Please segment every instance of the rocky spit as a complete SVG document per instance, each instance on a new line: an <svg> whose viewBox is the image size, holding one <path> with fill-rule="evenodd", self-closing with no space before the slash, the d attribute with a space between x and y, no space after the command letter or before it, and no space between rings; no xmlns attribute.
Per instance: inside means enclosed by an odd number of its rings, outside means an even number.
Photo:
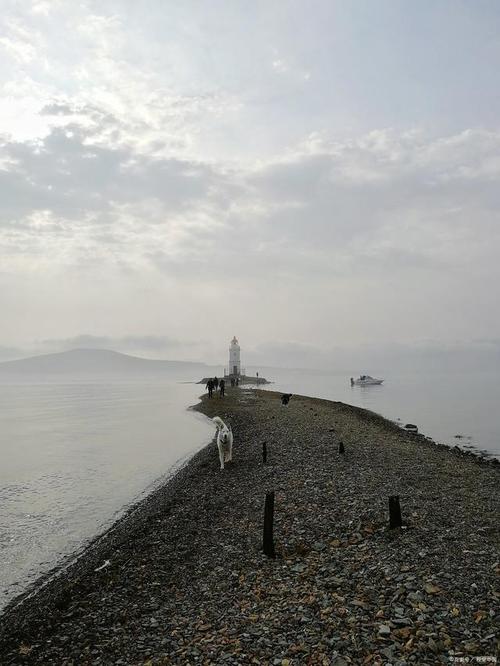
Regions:
<svg viewBox="0 0 500 666"><path fill-rule="evenodd" d="M0 620L0 664L86 665L227 664L296 665L417 665L494 663L497 656L499 547L499 466L406 432L377 415L337 402L294 396L285 408L275 392L229 388L225 399L204 397L197 409L209 416L219 415L232 426L235 438L232 463L221 472L215 442L201 451L176 476L146 499L104 536L94 542L82 557L34 595L12 605ZM261 551L264 499L269 490L275 490L275 559L267 558ZM404 527L389 530L388 497L399 496ZM267 442L267 464L262 463L262 443Z"/></svg>

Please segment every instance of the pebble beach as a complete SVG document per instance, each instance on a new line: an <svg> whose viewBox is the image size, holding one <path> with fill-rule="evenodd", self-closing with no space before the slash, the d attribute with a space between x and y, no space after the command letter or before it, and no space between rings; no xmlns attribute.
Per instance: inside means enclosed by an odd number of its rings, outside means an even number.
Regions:
<svg viewBox="0 0 500 666"><path fill-rule="evenodd" d="M225 398L203 396L196 409L210 417L219 415L234 432L233 462L220 471L216 441L195 455L180 472L135 507L109 531L89 545L85 553L34 593L14 601L0 618L0 664L88 665L247 664L290 666L297 664L420 666L457 663L495 663L498 655L500 546L500 465L435 443L420 435L408 433L374 413L338 402L293 395L285 408L276 392L229 387ZM262 554L262 527L265 494L275 491L275 559ZM388 499L396 494L400 499L403 527L389 529ZM267 463L262 460L263 442L267 448Z"/></svg>

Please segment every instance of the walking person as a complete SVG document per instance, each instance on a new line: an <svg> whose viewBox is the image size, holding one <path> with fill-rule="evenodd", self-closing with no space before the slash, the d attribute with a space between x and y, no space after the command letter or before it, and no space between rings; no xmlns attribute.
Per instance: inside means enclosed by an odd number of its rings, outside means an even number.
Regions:
<svg viewBox="0 0 500 666"><path fill-rule="evenodd" d="M225 383L224 379L221 379L219 383L219 388L220 396L221 398L225 396Z"/></svg>
<svg viewBox="0 0 500 666"><path fill-rule="evenodd" d="M207 381L206 388L208 391L208 397L211 398L213 397L213 392L214 384L212 379L211 378Z"/></svg>
<svg viewBox="0 0 500 666"><path fill-rule="evenodd" d="M213 380L213 384L214 384L215 391L217 391L219 385L219 381L216 375Z"/></svg>

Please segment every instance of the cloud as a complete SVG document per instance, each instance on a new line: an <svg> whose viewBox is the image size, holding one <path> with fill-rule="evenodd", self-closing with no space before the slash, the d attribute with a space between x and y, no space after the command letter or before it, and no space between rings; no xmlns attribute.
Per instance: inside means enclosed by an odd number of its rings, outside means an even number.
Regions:
<svg viewBox="0 0 500 666"><path fill-rule="evenodd" d="M0 37L0 45L11 58L22 66L29 64L37 57L38 49L44 45L44 39L40 32L29 27L19 20L7 18L5 22L6 35Z"/></svg>
<svg viewBox="0 0 500 666"><path fill-rule="evenodd" d="M288 71L288 67L285 61L281 59L277 59L272 62L272 66L274 70L278 73L285 73Z"/></svg>
<svg viewBox="0 0 500 666"><path fill-rule="evenodd" d="M39 344L39 349L53 352L75 349L104 349L132 353L142 352L151 355L158 354L162 356L172 352L176 354L190 348L194 350L200 344L194 341L176 339L166 336L156 336L152 335L134 336L130 335L121 337L101 336L83 334L72 337L59 339L50 339L42 340Z"/></svg>
<svg viewBox="0 0 500 666"><path fill-rule="evenodd" d="M209 279L221 278L226 267L232 268L235 281L247 278L256 268L265 275L277 272L299 280L307 270L311 279L344 273L356 267L359 276L390 269L394 272L453 269L469 255L477 258L490 255L492 235L498 237L495 211L500 201L497 184L500 168L494 158L500 147L500 132L465 132L453 137L428 139L419 134L381 130L343 143L315 137L289 154L252 167L230 167L197 161L147 155L124 142L119 145L108 145L102 140L103 128L119 130L120 121L97 108L78 108L56 102L44 107L44 111L72 117L70 122L56 127L42 140L23 142L4 139L1 144L0 193L3 203L0 221L0 242L15 255L20 242L26 253L44 251L50 238L55 240L52 260L77 263L83 248L95 248L96 254L125 262L140 263L178 275L211 266ZM481 240L480 228L489 234ZM81 115L76 123L73 112Z"/></svg>
<svg viewBox="0 0 500 666"><path fill-rule="evenodd" d="M126 345L124 334L149 333L178 340L207 336L207 353L235 332L257 341L294 338L297 343L330 348L332 340L483 336L500 325L493 286L500 278L498 265L500 188L500 132L490 124L436 123L410 103L416 99L431 106L436 99L404 72L407 63L388 56L369 30L367 40L354 40L351 19L331 3L320 3L315 13L264 6L251 13L219 3L207 10L186 2L167 11L155 2L148 12L113 1L104 10L97 4L38 1L22 7L17 2L7 2L1 46L6 57L0 80L5 99L0 118L0 287L6 303L4 345L17 347L17 334L61 341L83 331ZM288 355L306 358L316 352L295 348ZM401 93L389 81L402 72ZM463 40L457 40L457 55L463 51Z"/></svg>
<svg viewBox="0 0 500 666"><path fill-rule="evenodd" d="M411 344L398 343L384 344L369 344L321 347L295 342L277 341L264 342L245 352L245 364L250 367L267 366L289 368L305 368L327 373L358 374L368 371L382 376L397 373L434 374L438 373L489 372L496 371L500 365L500 345L498 340L472 341L451 341L447 342L426 340Z"/></svg>
<svg viewBox="0 0 500 666"><path fill-rule="evenodd" d="M211 209L225 186L224 176L215 172L212 166L191 161L143 155L127 145L119 147L102 145L95 140L97 131L71 121L63 127L56 127L41 141L21 142L4 139L0 144L0 155L4 166L0 173L0 195L2 199L0 218L0 245L10 255L22 246L28 255L37 247L44 252L51 239L51 260L57 263L63 254L65 263L77 260L83 246L94 245L98 254L106 254L106 248L114 247L117 253L124 252L126 244L140 240L138 247L152 245L170 249L186 235L204 210Z"/></svg>
<svg viewBox="0 0 500 666"><path fill-rule="evenodd" d="M40 115L55 116L72 116L78 113L78 109L74 108L71 104L65 103L55 102L46 105L39 111Z"/></svg>

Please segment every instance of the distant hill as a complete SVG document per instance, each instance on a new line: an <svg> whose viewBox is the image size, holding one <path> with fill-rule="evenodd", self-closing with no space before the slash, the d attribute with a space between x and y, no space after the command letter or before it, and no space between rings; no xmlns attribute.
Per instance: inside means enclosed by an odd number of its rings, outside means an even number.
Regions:
<svg viewBox="0 0 500 666"><path fill-rule="evenodd" d="M219 368L201 363L178 361L145 359L109 350L95 349L77 349L68 351L37 356L11 361L0 362L0 377L19 377L34 376L38 377L71 376L97 377L108 376L122 377L129 376L179 376L196 381L202 376L216 374Z"/></svg>

